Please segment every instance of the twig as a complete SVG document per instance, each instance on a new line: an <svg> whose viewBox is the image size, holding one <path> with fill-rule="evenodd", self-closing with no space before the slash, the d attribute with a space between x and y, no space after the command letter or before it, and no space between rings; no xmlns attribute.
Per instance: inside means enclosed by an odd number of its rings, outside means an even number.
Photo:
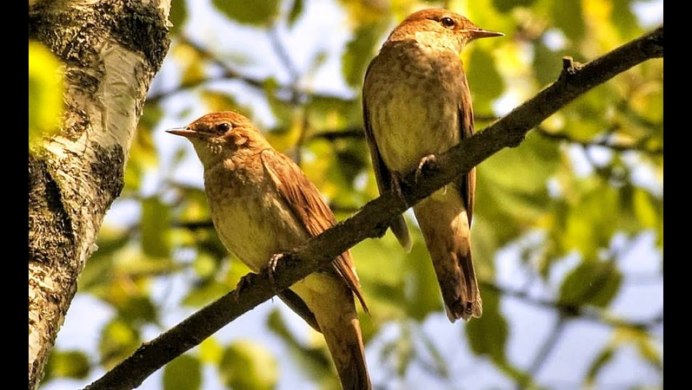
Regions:
<svg viewBox="0 0 692 390"><path fill-rule="evenodd" d="M663 148L648 148L644 146L642 142L626 143L617 143L608 141L607 137L601 140L582 140L576 139L568 135L559 133L551 133L541 126L537 126L535 130L539 134L544 137L550 139L569 142L570 143L579 145L585 148L596 146L604 147L619 152L632 151L636 151L648 154L654 156L659 156L663 154Z"/></svg>
<svg viewBox="0 0 692 390"><path fill-rule="evenodd" d="M564 316L560 315L556 324L551 332L545 340L535 357L528 370L531 377L535 378L550 354L551 354L555 346L559 340L565 328L566 320ZM518 390L524 388L519 384Z"/></svg>
<svg viewBox="0 0 692 390"><path fill-rule="evenodd" d="M190 81L179 85L171 89L165 91L149 94L147 98L146 102L150 104L154 104L171 95L177 93L202 85L209 82L231 79L240 81L251 87L256 89L261 92L265 92L264 87L268 80L245 75L230 66L221 60L213 53L208 50L201 45L184 36L179 38L178 44L182 44L187 45L196 51L205 59L222 69L222 74ZM302 90L295 86L291 85L287 86L280 84L276 90L278 100L286 101L280 97L283 94L290 95L292 100L294 96L303 96L307 98L324 99L345 99L340 95L327 93L323 92L319 93Z"/></svg>

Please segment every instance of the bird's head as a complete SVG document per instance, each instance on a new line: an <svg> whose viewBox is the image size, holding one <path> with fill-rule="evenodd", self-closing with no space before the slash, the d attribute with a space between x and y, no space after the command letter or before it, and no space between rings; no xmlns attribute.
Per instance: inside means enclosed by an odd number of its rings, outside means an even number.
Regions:
<svg viewBox="0 0 692 390"><path fill-rule="evenodd" d="M205 166L219 159L233 154L241 150L260 150L270 147L266 140L248 118L235 112L225 111L206 114L185 127L165 130L169 133L185 137L191 141L200 159Z"/></svg>
<svg viewBox="0 0 692 390"><path fill-rule="evenodd" d="M482 38L503 36L503 33L486 30L479 27L462 15L443 9L426 9L411 14L392 31L388 41L416 40L419 44L438 47L441 45L445 48L459 54L466 44L476 39Z"/></svg>

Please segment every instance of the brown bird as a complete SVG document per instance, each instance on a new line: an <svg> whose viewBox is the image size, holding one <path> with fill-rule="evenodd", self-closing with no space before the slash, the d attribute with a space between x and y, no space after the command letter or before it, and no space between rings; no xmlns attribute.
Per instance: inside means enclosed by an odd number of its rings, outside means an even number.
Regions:
<svg viewBox="0 0 692 390"><path fill-rule="evenodd" d="M213 223L223 244L255 272L267 267L270 259L281 261L276 255L299 245L335 224L335 217L320 195L319 191L290 158L276 151L246 117L232 111L206 114L183 129L172 129L167 132L188 138L192 143L204 167L205 190L209 201ZM315 272L279 294L280 298L315 329L323 334L335 364L344 389L371 389L367 370L361 333L353 297L354 292L367 312L351 256L348 250L332 262L332 267Z"/></svg>
<svg viewBox="0 0 692 390"><path fill-rule="evenodd" d="M474 121L470 91L459 54L468 42L479 38L500 36L504 34L481 29L465 17L445 9L427 9L412 14L394 29L376 57L371 62L366 73L363 90L363 110L366 135L380 192L391 190L401 191L400 180L404 174L423 167L426 162L434 162L434 154L441 154L473 134ZM472 262L470 232L475 194L475 168L454 182L447 185L413 207L431 257L450 321L480 317L482 313L482 303ZM402 245L409 251L411 243L403 216L399 215L390 226Z"/></svg>

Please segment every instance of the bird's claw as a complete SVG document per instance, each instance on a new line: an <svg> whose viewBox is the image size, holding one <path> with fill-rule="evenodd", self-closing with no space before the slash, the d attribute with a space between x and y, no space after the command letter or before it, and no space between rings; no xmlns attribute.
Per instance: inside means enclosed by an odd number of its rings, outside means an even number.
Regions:
<svg viewBox="0 0 692 390"><path fill-rule="evenodd" d="M254 284L258 276L256 273L250 272L242 277L237 284L234 293L236 300L239 300L239 297L243 290Z"/></svg>
<svg viewBox="0 0 692 390"><path fill-rule="evenodd" d="M415 181L416 183L422 178L437 170L438 170L437 160L435 154L430 154L423 157L419 163L415 173Z"/></svg>
<svg viewBox="0 0 692 390"><path fill-rule="evenodd" d="M281 260L285 258L285 254L281 253L276 254L272 255L267 264L266 269L271 286L274 291L277 292L275 285L275 281L274 274L278 265Z"/></svg>

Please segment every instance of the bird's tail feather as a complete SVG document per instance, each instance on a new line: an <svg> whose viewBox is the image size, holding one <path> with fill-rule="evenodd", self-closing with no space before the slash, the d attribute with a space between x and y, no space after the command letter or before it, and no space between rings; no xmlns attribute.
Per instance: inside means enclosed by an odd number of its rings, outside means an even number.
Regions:
<svg viewBox="0 0 692 390"><path fill-rule="evenodd" d="M445 304L448 318L453 322L461 317L465 320L482 315L482 302L474 269L471 252L470 230L467 213L457 193L451 193L445 195L443 201L430 199L425 200L414 207L414 211L427 245Z"/></svg>

